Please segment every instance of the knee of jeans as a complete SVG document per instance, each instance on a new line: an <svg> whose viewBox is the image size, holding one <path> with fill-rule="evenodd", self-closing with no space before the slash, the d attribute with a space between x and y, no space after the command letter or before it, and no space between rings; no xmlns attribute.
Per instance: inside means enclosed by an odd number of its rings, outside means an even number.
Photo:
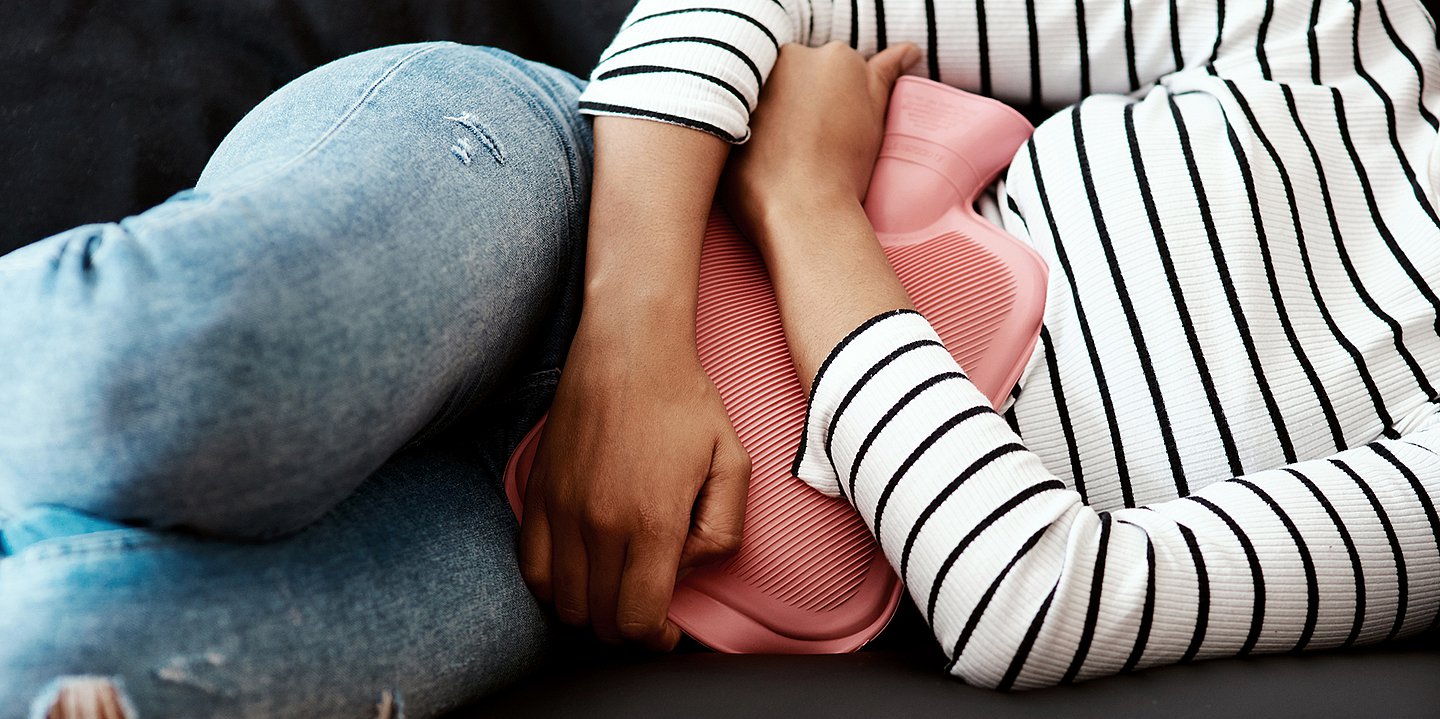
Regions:
<svg viewBox="0 0 1440 719"><path fill-rule="evenodd" d="M452 151L465 165L476 159L488 159L503 166L507 159L506 149L495 136L515 127L527 136L521 144L533 148L541 138L560 140L574 171L583 175L574 181L582 185L588 181L593 142L589 125L579 113L578 98L583 82L565 72L494 47L454 45L423 59L437 70L444 84L465 89L465 93L454 95L459 102L445 118L462 131ZM542 130L530 121L535 116L553 129L553 133Z"/></svg>
<svg viewBox="0 0 1440 719"><path fill-rule="evenodd" d="M303 401L303 387L285 387L285 378L243 348L257 341L265 318L251 308L238 308L185 282L147 283L144 250L125 227L96 224L51 239L47 263L12 275L18 281L0 290L0 306L13 288L20 310L0 317L0 424L0 508L9 513L39 505L58 505L141 526L183 526L221 535L260 538L286 533L304 525L333 501L324 491L301 491L302 483L267 486L266 479L300 474L294 427L286 427L284 408Z"/></svg>

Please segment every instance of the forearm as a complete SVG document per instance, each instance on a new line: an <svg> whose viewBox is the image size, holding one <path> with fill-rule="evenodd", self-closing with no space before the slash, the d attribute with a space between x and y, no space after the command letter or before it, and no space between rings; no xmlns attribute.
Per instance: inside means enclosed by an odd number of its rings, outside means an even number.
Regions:
<svg viewBox="0 0 1440 719"><path fill-rule="evenodd" d="M602 116L595 120L595 168L590 210L582 332L621 333L693 349L696 293L701 245L717 182L730 147L718 138L686 128L651 121Z"/></svg>
<svg viewBox="0 0 1440 719"><path fill-rule="evenodd" d="M736 550L741 532L749 462L714 387L701 368L695 346L695 312L700 248L716 185L729 148L718 139L689 129L642 120L600 117L595 126L595 166L591 197L583 310L527 481L519 545L520 568L529 588L567 624L590 625L599 640L669 650L679 640L679 629L666 618L678 569L718 560Z"/></svg>
<svg viewBox="0 0 1440 719"><path fill-rule="evenodd" d="M1043 465L963 374L922 318L901 313L872 324L838 351L813 393L798 474L814 487L853 501L951 660L948 669L971 684L1009 688L1039 687L1188 659L1342 646L1414 633L1432 625L1440 599L1431 579L1440 568L1436 506L1440 501L1439 432L1425 429L1398 440L1383 439L1336 454L1222 481L1191 477L1203 489L1185 498L1098 513Z"/></svg>
<svg viewBox="0 0 1440 719"><path fill-rule="evenodd" d="M773 208L756 238L771 277L796 370L807 393L824 358L841 338L867 319L890 309L912 308L911 302L892 270L858 202L812 197Z"/></svg>

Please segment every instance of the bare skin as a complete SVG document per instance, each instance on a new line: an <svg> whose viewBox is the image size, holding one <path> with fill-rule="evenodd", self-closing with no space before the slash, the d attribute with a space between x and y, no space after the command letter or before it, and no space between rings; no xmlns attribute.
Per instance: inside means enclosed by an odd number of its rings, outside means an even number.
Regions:
<svg viewBox="0 0 1440 719"><path fill-rule="evenodd" d="M867 60L845 46L835 42L819 49L785 45L752 121L752 140L729 159L726 143L693 130L641 120L603 117L596 120L596 172L590 222L585 308L528 483L519 559L526 583L569 624L591 627L600 640L668 652L681 634L666 617L675 582L683 569L727 557L739 547L750 463L695 352L694 322L700 246L713 195L725 167L723 187L727 208L761 252L777 293L788 345L807 391L827 353L852 328L883 310L912 307L861 208L883 131L884 112L894 80L920 56L911 44L898 46ZM103 678L73 678L59 693L47 716L98 719L125 716L116 688Z"/></svg>
<svg viewBox="0 0 1440 719"><path fill-rule="evenodd" d="M677 576L690 567L726 558L739 549L750 465L713 386L698 364L694 327L700 248L710 207L730 148L714 137L690 129L646 121L601 116L595 123L596 154L586 275L585 307L529 479L520 540L520 569L530 589L568 624L590 627L601 641L665 651L674 647L681 633L666 617ZM896 77L920 56L913 46L902 44L868 61L837 42L822 49L785 46L752 123L753 139L734 157L725 182L729 209L761 249L778 289L788 337L806 387L833 342L875 311L909 304L878 246L860 206L878 149L886 102Z"/></svg>
<svg viewBox="0 0 1440 719"><path fill-rule="evenodd" d="M595 124L596 155L588 241L584 309L528 481L519 552L521 572L532 591L568 624L591 627L600 640L668 651L681 634L665 617L679 569L728 556L738 548L750 466L712 383L701 369L696 351L694 327L700 247L714 191L730 147L721 140L687 128L627 118L599 117Z"/></svg>
<svg viewBox="0 0 1440 719"><path fill-rule="evenodd" d="M862 206L883 136L885 112L896 78L920 58L920 51L909 43L893 47L866 60L842 43L832 43L817 49L785 45L751 123L753 140L734 154L725 178L726 205L763 256L777 296L788 345L802 385L808 391L828 352L852 329L882 311L913 307L882 251Z"/></svg>

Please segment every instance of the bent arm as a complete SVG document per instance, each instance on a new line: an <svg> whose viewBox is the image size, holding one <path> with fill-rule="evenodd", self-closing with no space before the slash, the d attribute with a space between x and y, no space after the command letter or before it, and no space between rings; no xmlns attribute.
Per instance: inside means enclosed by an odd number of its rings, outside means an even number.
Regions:
<svg viewBox="0 0 1440 719"><path fill-rule="evenodd" d="M852 498L950 657L949 671L974 684L1000 688L1045 686L1195 658L1332 647L1387 639L1431 627L1440 607L1440 528L1434 508L1440 497L1440 428L1375 442L1324 458L1217 482L1184 499L1106 513L1092 510L1029 451L942 347L926 346L883 362L906 344L939 338L918 313L885 314L846 340L830 359L815 388L800 474L811 484ZM856 397L837 418L839 403L856 387Z"/></svg>
<svg viewBox="0 0 1440 719"><path fill-rule="evenodd" d="M921 47L926 59L910 72L1014 104L1060 108L1095 93L1128 93L1153 85L1178 70L1211 66L1222 77L1311 80L1313 48L1346 43L1350 5L1345 0L1252 2L1213 0L1088 0L1082 3L1023 0L956 1L902 0L839 2L832 0L640 0L595 69L580 104L585 113L654 119L700 129L732 142L743 142L749 135L748 120L782 45L794 42L814 47L833 41L845 42L867 56L906 41Z"/></svg>
<svg viewBox="0 0 1440 719"><path fill-rule="evenodd" d="M1440 519L1440 427L1358 447L1324 458L1217 482L1187 498L1107 513L1095 511L1040 463L944 349L932 327L910 307L861 216L835 206L824 212L788 212L788 222L771 224L764 245L797 370L812 393L798 475L818 490L852 501L879 542L949 657L948 671L974 684L1002 688L1039 687L1195 658L1340 646L1387 639L1433 627L1440 610Z"/></svg>

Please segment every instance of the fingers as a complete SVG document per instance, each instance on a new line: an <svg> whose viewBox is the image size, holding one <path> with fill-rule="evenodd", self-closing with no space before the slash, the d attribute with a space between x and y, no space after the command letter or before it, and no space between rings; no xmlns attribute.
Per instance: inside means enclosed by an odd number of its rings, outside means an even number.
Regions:
<svg viewBox="0 0 1440 719"><path fill-rule="evenodd" d="M898 78L909 68L921 59L923 54L915 44L903 43L891 47L871 57L867 62L873 74L887 98Z"/></svg>
<svg viewBox="0 0 1440 719"><path fill-rule="evenodd" d="M677 537L656 535L636 538L629 546L618 598L617 630L625 640L655 651L670 651L680 639L680 631L667 617L676 579L680 543Z"/></svg>
<svg viewBox="0 0 1440 719"><path fill-rule="evenodd" d="M551 568L551 531L545 507L538 492L527 492L520 526L518 556L522 577L531 591L541 603L550 604L553 598Z"/></svg>
<svg viewBox="0 0 1440 719"><path fill-rule="evenodd" d="M741 545L751 466L750 458L732 429L717 442L707 480L700 490L692 517L691 527L685 542L679 566L689 567L721 560L734 554Z"/></svg>
<svg viewBox="0 0 1440 719"><path fill-rule="evenodd" d="M556 614L562 622L574 626L584 626L589 622L588 561L587 550L578 523L570 519L561 517L551 517L553 553L551 560L553 604Z"/></svg>
<svg viewBox="0 0 1440 719"><path fill-rule="evenodd" d="M618 629L617 616L621 578L626 562L627 542L617 534L594 532L586 532L588 566L589 564L588 585L589 617L592 631L601 642L612 645L620 645L622 637Z"/></svg>

